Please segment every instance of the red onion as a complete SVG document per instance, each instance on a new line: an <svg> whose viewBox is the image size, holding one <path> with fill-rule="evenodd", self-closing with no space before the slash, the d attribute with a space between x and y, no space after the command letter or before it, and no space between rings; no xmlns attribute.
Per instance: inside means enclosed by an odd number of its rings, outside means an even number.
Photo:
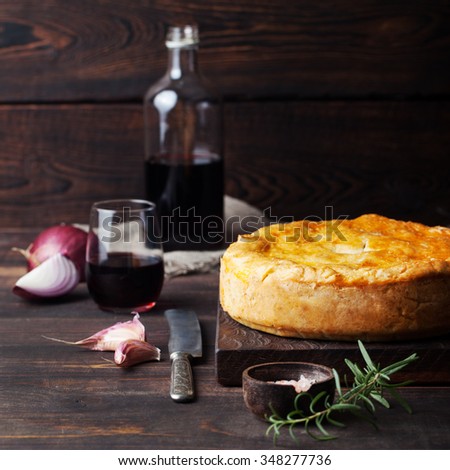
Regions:
<svg viewBox="0 0 450 470"><path fill-rule="evenodd" d="M28 299L58 297L70 292L76 287L79 282L79 272L73 262L61 254L57 253L44 261L32 270L27 273L18 280L13 289L13 293Z"/></svg>
<svg viewBox="0 0 450 470"><path fill-rule="evenodd" d="M14 250L19 252L24 255L28 262L28 270L30 271L55 254L59 253L70 259L75 265L79 274L80 282L85 281L85 263L86 253L87 233L82 229L69 225L59 225L48 228L39 234L33 242L26 250L15 248Z"/></svg>

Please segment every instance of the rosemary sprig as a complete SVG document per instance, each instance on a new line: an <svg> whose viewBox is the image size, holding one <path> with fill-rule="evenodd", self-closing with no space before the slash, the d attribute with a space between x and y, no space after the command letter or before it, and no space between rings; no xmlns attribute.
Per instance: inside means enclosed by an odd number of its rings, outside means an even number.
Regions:
<svg viewBox="0 0 450 470"><path fill-rule="evenodd" d="M328 423L338 427L346 426L335 418L336 414L347 412L370 422L376 427L374 416L376 410L375 403L390 409L390 404L384 394L388 391L392 398L398 402L408 413L412 412L411 408L398 392L397 388L411 382L391 383L391 375L399 371L419 358L415 353L404 359L381 369L379 364L374 364L362 342L358 341L359 348L366 365L362 370L357 364L345 359L345 363L353 374L353 380L350 387L344 375L344 385L349 389L344 393L342 389L341 380L337 371L333 369L333 373L336 386L336 398L333 403L324 391L313 397L305 391L297 395L293 404L294 408L284 419L275 412L266 419L271 423L267 430L266 436L273 432L274 444L280 436L282 428L287 427L292 438L298 441L293 429L298 425L303 425L307 434L316 440L327 440L336 438L325 429L324 424ZM310 397L309 414L299 409L299 400L305 396Z"/></svg>

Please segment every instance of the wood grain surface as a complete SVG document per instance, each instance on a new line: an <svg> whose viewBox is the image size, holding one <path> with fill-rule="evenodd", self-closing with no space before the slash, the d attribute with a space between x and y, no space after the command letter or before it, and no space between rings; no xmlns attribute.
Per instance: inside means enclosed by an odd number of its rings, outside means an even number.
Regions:
<svg viewBox="0 0 450 470"><path fill-rule="evenodd" d="M370 211L401 219L410 219L432 224L448 224L450 220L450 161L448 157L450 149L450 106L441 102L372 102L335 101L331 102L274 102L263 105L239 104L228 107L227 158L229 192L252 202L262 208L270 206L276 216L292 215L297 218L312 216L325 218L325 206L333 206L334 216L345 215L353 217Z"/></svg>
<svg viewBox="0 0 450 470"><path fill-rule="evenodd" d="M143 194L142 162L143 142L141 99L147 87L165 70L164 32L166 23L197 21L202 32L201 64L204 72L225 95L226 192L264 209L271 207L272 216L326 217L325 207L332 206L335 215L356 216L364 212L376 212L393 217L443 225L450 224L449 164L450 30L449 4L436 0L399 0L382 5L368 0L335 2L246 0L242 2L143 0L124 4L118 0L65 2L61 0L34 2L23 0L1 2L0 11L0 112L0 223L4 226L22 227L85 220L92 201L113 197L132 197Z"/></svg>
<svg viewBox="0 0 450 470"><path fill-rule="evenodd" d="M166 24L177 22L198 22L202 38L201 61L204 72L227 96L244 97L291 96L298 97L425 96L450 94L450 61L446 60L450 44L450 15L448 3L437 0L398 0L380 3L368 0L322 1L273 0L265 2L246 0L238 2L166 0L125 2L118 0L79 0L75 2L60 0L6 0L0 4L0 69L8 72L0 74L0 102L41 102L95 100L140 100L146 89L165 69L166 54L163 43Z"/></svg>
<svg viewBox="0 0 450 470"><path fill-rule="evenodd" d="M450 387L411 387L402 389L402 394L414 408L411 416L396 404L389 410L377 410L378 431L366 422L348 419L346 428L334 430L339 439L318 443L300 432L300 444L294 444L285 432L275 448L271 438L264 435L268 426L245 409L241 387L222 387L216 380L214 351L218 289L218 274L184 276L167 281L155 311L142 316L149 340L162 349L161 362L142 364L126 371L110 363L112 353L91 351L50 341L44 335L71 341L80 339L127 317L99 311L88 295L84 285L80 285L75 292L64 300L40 303L29 303L13 295L10 288L25 269L24 262L9 250L11 246L24 246L35 231L5 229L0 239L0 352L2 359L0 367L0 449L253 449L284 450L319 449L323 451L338 449L448 449L450 428ZM170 363L167 345L169 330L163 315L165 308L180 307L193 308L198 314L203 334L204 350L203 358L194 362L197 401L189 404L174 403L169 397Z"/></svg>
<svg viewBox="0 0 450 470"><path fill-rule="evenodd" d="M280 337L255 330L242 325L235 321L219 306L217 316L216 349L216 377L223 386L240 386L242 382L242 372L248 367L266 362L293 361L300 361L318 363L336 369L342 378L350 373L344 362L346 358L359 364L364 364L356 342L319 341ZM392 364L416 353L419 357L414 366L399 373L392 379L396 381L412 380L417 384L450 384L450 371L448 365L450 361L450 336L413 341L364 343L374 363L385 365Z"/></svg>
<svg viewBox="0 0 450 470"><path fill-rule="evenodd" d="M201 33L200 61L203 72L225 96L226 192L264 209L270 207L274 216L324 216L325 206L333 206L334 214L355 216L368 211L435 224L450 224L449 162L450 86L450 5L444 0L343 1L283 0L226 2L215 0L76 0L5 0L0 3L0 353L0 449L273 449L272 441L264 435L267 426L245 410L240 387L222 387L215 378L214 352L218 280L216 274L176 278L166 283L156 310L143 318L151 340L163 348L161 364L149 363L127 371L109 365L109 356L76 349L44 339L43 334L69 340L79 339L124 318L100 312L90 299L83 284L66 300L31 305L11 294L12 285L25 269L23 260L9 249L13 246L26 247L42 227L61 222L87 222L88 209L95 199L142 196L143 138L141 100L146 88L165 71L164 27L169 23L198 22ZM378 432L365 423L351 421L339 434L339 439L325 444L327 449L449 449L450 389L446 387L416 387L403 390L415 413L407 416L399 407L380 411ZM170 363L165 345L169 334L162 312L173 305L194 308L199 314L205 341L204 357L194 365L198 400L190 405L175 404L168 396ZM302 437L301 444L319 450L325 445ZM285 435L278 448L298 449Z"/></svg>
<svg viewBox="0 0 450 470"><path fill-rule="evenodd" d="M291 216L298 218L310 216L326 217L325 206L333 206L334 216L347 215L353 217L365 212L376 212L387 216L418 221L434 225L450 224L450 161L448 154L450 147L450 106L439 102L330 102L277 101L262 103L227 103L225 107L225 130L226 190L228 194L245 200L261 209L271 208L271 214L278 217ZM0 105L0 220L3 226L18 227L44 226L62 222L86 222L92 202L113 197L134 197L143 195L143 125L141 105L132 104L82 104L78 105Z"/></svg>

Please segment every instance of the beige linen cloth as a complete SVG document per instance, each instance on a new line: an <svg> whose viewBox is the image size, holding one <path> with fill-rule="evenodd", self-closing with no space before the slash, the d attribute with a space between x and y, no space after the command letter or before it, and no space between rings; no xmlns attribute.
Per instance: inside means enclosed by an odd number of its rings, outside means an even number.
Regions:
<svg viewBox="0 0 450 470"><path fill-rule="evenodd" d="M180 251L169 252L164 254L165 270L166 277L169 278L192 273L206 273L215 271L218 267L222 255L225 250L205 251ZM224 216L227 242L235 241L238 234L253 231L256 226L264 225L263 212L241 200L229 196L225 196L224 201Z"/></svg>

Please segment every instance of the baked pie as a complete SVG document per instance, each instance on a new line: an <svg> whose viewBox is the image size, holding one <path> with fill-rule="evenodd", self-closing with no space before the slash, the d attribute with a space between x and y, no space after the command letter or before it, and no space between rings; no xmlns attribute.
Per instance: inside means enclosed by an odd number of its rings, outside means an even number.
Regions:
<svg viewBox="0 0 450 470"><path fill-rule="evenodd" d="M373 214L367 214L352 220L333 220L320 222L308 220L266 226L250 234L243 235L226 250L221 261L220 276L220 300L222 307L233 319L246 326L276 335L311 339L385 341L419 338L450 333L450 229L445 227L429 227L419 223L399 221Z"/></svg>

